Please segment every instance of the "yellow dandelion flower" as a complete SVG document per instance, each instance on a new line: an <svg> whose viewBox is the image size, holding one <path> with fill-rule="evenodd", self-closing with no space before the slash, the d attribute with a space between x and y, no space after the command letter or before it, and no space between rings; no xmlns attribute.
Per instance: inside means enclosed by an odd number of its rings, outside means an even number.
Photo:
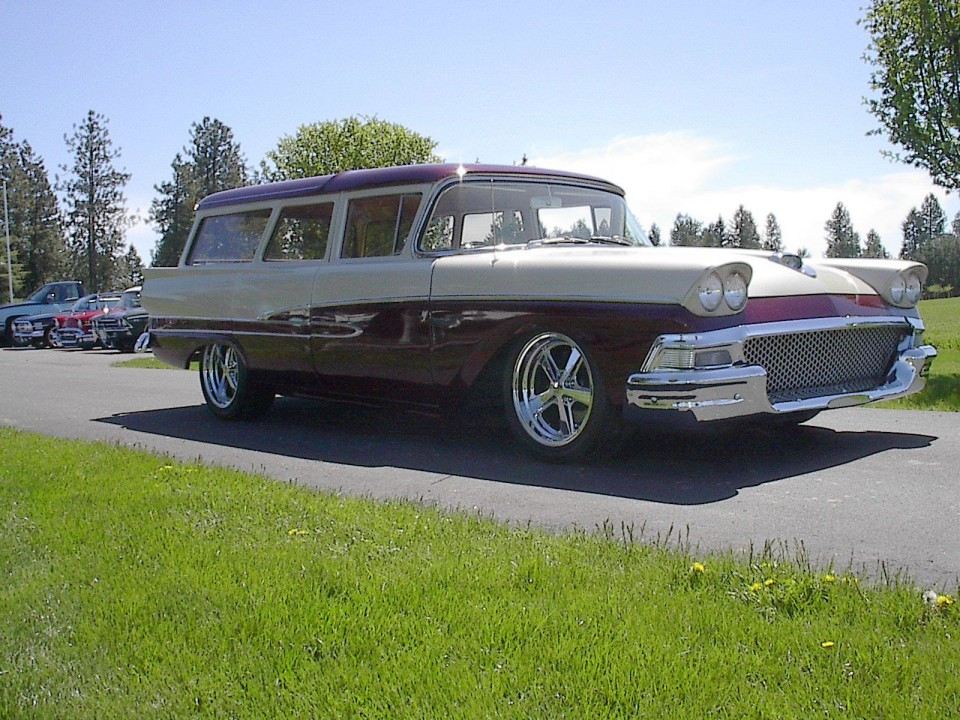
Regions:
<svg viewBox="0 0 960 720"><path fill-rule="evenodd" d="M692 572L699 574L703 574L706 569L704 564L700 562L694 562L690 568Z"/></svg>
<svg viewBox="0 0 960 720"><path fill-rule="evenodd" d="M951 605L955 602L954 598L948 595L938 595L935 602L937 608L942 608L947 607Z"/></svg>
<svg viewBox="0 0 960 720"><path fill-rule="evenodd" d="M293 528L288 531L288 536L300 536L308 534L306 530L297 528Z"/></svg>
<svg viewBox="0 0 960 720"><path fill-rule="evenodd" d="M749 588L750 591L755 592L760 591L763 587L763 585L759 582L754 582Z"/></svg>
<svg viewBox="0 0 960 720"><path fill-rule="evenodd" d="M836 578L833 574L826 574L822 577L822 581L825 583L831 583L835 582Z"/></svg>
<svg viewBox="0 0 960 720"><path fill-rule="evenodd" d="M775 580L771 578L767 578L763 583L765 587L770 587L775 584Z"/></svg>
<svg viewBox="0 0 960 720"><path fill-rule="evenodd" d="M823 641L825 642L821 642L820 646L825 649L830 649L834 647L835 643L832 641Z"/></svg>

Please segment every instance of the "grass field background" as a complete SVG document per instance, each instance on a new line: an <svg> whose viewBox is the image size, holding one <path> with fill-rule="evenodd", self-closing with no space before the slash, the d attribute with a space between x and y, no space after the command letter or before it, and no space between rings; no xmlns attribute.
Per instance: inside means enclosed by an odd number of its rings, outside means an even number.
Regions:
<svg viewBox="0 0 960 720"><path fill-rule="evenodd" d="M923 300L918 308L926 326L925 341L937 347L938 353L927 380L927 385L921 393L898 400L870 406L900 409L914 409L956 411L960 410L960 298Z"/></svg>
<svg viewBox="0 0 960 720"><path fill-rule="evenodd" d="M128 449L51 439L0 428L0 718L238 717L415 718L952 717L960 705L960 612L946 595L925 604L917 589L905 586L867 588L839 573L811 570L768 553L743 561L632 542L628 527L563 536L507 528L476 516L444 513L409 503L379 503L318 493L227 470L180 464Z"/></svg>

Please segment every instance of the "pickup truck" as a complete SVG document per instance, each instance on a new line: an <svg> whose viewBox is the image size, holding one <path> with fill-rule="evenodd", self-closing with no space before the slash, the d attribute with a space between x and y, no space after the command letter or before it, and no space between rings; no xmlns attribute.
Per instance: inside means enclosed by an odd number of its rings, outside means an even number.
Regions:
<svg viewBox="0 0 960 720"><path fill-rule="evenodd" d="M0 344L13 345L13 324L15 320L21 317L53 312L60 312L68 309L78 299L86 294L82 283L78 281L59 281L47 284L29 296L27 300L17 303L0 305Z"/></svg>

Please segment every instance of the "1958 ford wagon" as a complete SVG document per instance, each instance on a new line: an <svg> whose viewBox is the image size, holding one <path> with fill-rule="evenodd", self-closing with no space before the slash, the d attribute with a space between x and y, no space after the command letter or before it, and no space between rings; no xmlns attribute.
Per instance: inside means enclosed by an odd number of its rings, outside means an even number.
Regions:
<svg viewBox="0 0 960 720"><path fill-rule="evenodd" d="M178 367L199 356L201 388L209 410L221 418L254 417L267 409L276 394L401 403L422 409L462 411L471 395L497 401L518 440L540 456L559 460L587 452L622 416L680 412L701 421L747 416L798 423L824 410L919 392L936 350L922 343L923 324L916 310L927 268L911 261L811 260L766 252L652 247L628 210L620 187L597 178L526 167L440 164L365 170L226 191L204 198L178 267L148 269L141 299L150 316L155 356Z"/></svg>

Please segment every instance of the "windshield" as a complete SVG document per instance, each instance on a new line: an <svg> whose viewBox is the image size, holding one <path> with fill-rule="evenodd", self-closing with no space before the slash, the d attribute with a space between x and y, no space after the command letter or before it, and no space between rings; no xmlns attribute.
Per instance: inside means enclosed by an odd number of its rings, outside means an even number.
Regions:
<svg viewBox="0 0 960 720"><path fill-rule="evenodd" d="M539 242L609 242L626 245L648 245L647 238L619 194L602 190L554 183L488 181L460 183L444 190L435 204L420 243L420 249L428 252L445 250L478 248L502 245L522 245Z"/></svg>
<svg viewBox="0 0 960 720"><path fill-rule="evenodd" d="M47 297L53 290L52 286L46 285L33 293L29 298L29 302L34 303L44 303Z"/></svg>

